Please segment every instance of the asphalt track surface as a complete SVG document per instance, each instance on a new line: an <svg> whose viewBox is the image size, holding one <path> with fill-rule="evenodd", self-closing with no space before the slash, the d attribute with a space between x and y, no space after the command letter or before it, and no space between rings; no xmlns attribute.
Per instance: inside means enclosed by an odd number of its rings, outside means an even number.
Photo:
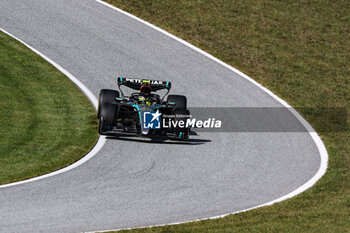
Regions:
<svg viewBox="0 0 350 233"><path fill-rule="evenodd" d="M102 230L179 222L220 215L253 207L276 199L293 191L315 175L320 165L320 156L317 148L309 133L274 132L236 133L200 133L188 144L166 143L153 143L143 140L125 140L109 139L99 153L82 165L68 172L30 183L0 189L0 232L76 232ZM57 1L35 0L0 0L0 27L26 42L59 64L86 85L97 96L101 88L116 88L116 76L170 80L173 84L172 93L187 95L190 107L281 107L280 103L259 88L230 70L173 39L135 20L92 0L63 0ZM275 121L282 126L283 122Z"/></svg>

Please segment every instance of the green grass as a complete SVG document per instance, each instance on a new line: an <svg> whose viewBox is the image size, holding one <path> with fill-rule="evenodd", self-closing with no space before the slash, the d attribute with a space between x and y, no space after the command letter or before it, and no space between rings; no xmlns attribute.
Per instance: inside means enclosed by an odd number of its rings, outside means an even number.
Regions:
<svg viewBox="0 0 350 233"><path fill-rule="evenodd" d="M133 232L350 232L350 135L348 129L337 132L327 132L328 125L317 125L312 114L302 108L343 107L349 108L350 93L350 1L346 0L282 1L259 0L255 1L210 0L145 0L141 1L131 0L107 0L107 1L160 27L190 42L247 74L295 107L300 107L301 114L317 129L329 152L329 166L326 174L315 186L298 196L274 205L219 219L179 225L134 230ZM349 121L349 113L346 119Z"/></svg>
<svg viewBox="0 0 350 233"><path fill-rule="evenodd" d="M96 115L93 106L77 87L66 77L50 64L20 43L0 31L0 163L0 185L37 176L62 168L80 159L93 147L98 137Z"/></svg>

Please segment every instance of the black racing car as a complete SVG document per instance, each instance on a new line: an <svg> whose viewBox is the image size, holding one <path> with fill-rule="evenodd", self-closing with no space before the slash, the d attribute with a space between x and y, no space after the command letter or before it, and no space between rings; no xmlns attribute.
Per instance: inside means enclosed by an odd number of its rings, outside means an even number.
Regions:
<svg viewBox="0 0 350 233"><path fill-rule="evenodd" d="M99 133L102 135L125 136L162 137L173 140L188 140L189 136L190 128L186 126L186 122L189 118L190 113L187 107L187 100L185 96L181 95L168 95L171 87L171 82L155 80L135 79L118 77L118 85L119 91L107 89L101 89L99 97L98 113L99 125ZM138 92L133 93L129 96L125 96L121 89L123 85L134 90L138 90ZM162 98L157 94L153 93L159 90L168 90ZM167 95L167 101L163 100Z"/></svg>

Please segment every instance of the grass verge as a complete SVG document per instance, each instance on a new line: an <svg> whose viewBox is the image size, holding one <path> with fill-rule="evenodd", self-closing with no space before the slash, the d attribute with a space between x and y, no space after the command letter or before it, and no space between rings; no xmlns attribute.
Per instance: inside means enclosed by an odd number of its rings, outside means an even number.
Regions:
<svg viewBox="0 0 350 233"><path fill-rule="evenodd" d="M347 129L330 132L327 125L318 125L314 119L314 114L302 109L304 108L342 107L349 108L350 93L350 38L350 3L346 0L326 1L328 0L302 1L274 1L262 0L256 1L234 0L191 0L146 0L142 1L128 0L107 0L105 1L142 18L190 42L247 74L295 107L299 107L302 114L318 131L327 148L329 155L329 165L326 175L312 188L292 199L273 205L215 220L209 220L172 226L138 229L131 232L350 232L350 135ZM345 120L349 121L349 113Z"/></svg>
<svg viewBox="0 0 350 233"><path fill-rule="evenodd" d="M98 139L96 114L94 108L86 97L70 80L42 58L14 39L5 34L0 32L0 139L0 185L21 180L48 173L66 166L78 160L88 153Z"/></svg>

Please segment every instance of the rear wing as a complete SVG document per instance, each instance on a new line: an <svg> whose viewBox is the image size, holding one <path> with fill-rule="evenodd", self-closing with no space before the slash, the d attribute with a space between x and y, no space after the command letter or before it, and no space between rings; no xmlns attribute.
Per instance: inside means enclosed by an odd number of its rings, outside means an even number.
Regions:
<svg viewBox="0 0 350 233"><path fill-rule="evenodd" d="M141 86L144 85L150 86L152 91L163 90L161 89L166 89L169 91L171 87L171 82L167 81L154 80L140 79L136 79L119 77L118 80L118 87L122 86L123 85L135 90L140 90Z"/></svg>

